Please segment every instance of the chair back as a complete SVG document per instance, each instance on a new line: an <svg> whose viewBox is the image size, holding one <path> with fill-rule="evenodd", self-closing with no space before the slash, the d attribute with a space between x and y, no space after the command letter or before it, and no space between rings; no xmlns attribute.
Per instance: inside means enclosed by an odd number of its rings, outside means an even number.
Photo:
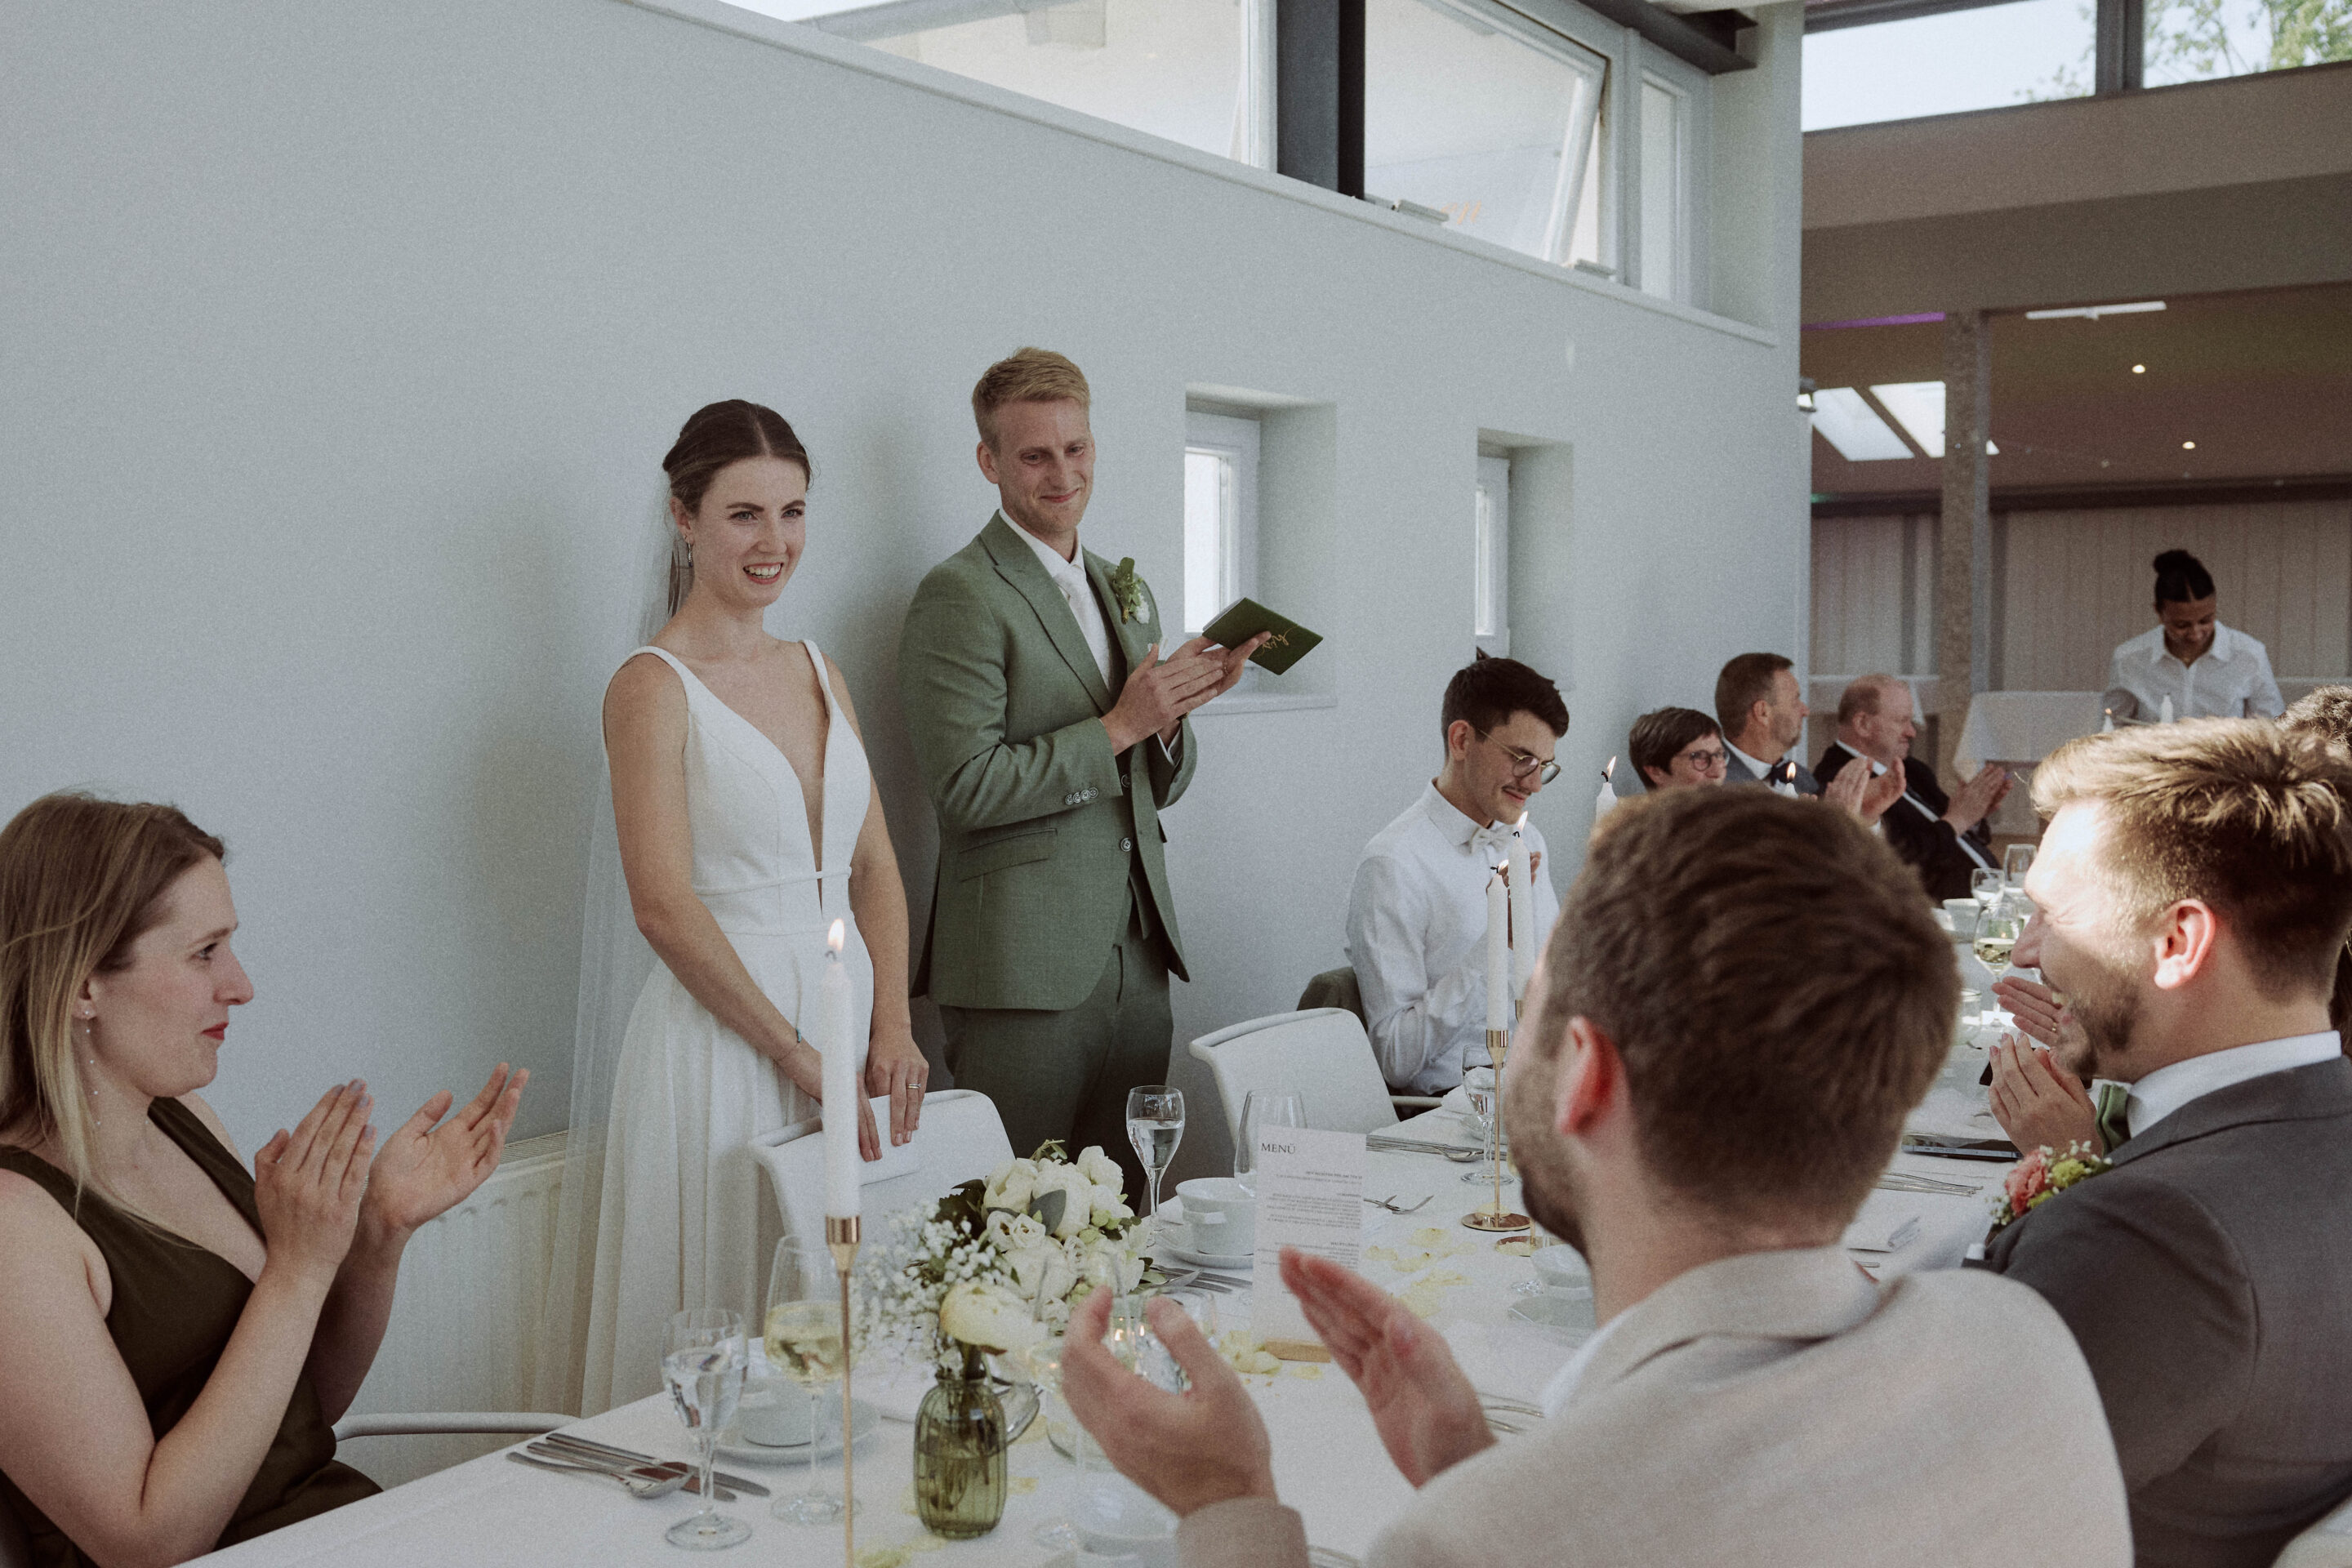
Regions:
<svg viewBox="0 0 2352 1568"><path fill-rule="evenodd" d="M967 1180L985 1176L1013 1155L1002 1119L991 1100L975 1090L950 1089L926 1094L918 1131L908 1144L890 1149L884 1121L885 1159L864 1168L867 1178L861 1188L861 1209L878 1219L915 1205L933 1202ZM816 1119L778 1130L752 1142L751 1152L766 1172L788 1235L814 1241L824 1237L824 1135Z"/></svg>
<svg viewBox="0 0 2352 1568"><path fill-rule="evenodd" d="M1360 1019L1340 1007L1327 1007L1276 1015L1236 1025L1192 1041L1189 1053L1210 1067L1222 1100L1230 1135L1238 1141L1238 1123L1246 1094L1253 1089L1298 1093L1309 1128L1370 1132L1393 1125L1398 1120Z"/></svg>
<svg viewBox="0 0 2352 1568"><path fill-rule="evenodd" d="M1338 1007L1353 1014L1360 1023L1368 1024L1359 980L1351 966L1343 966L1316 974L1303 990L1297 1003L1300 1011Z"/></svg>
<svg viewBox="0 0 2352 1568"><path fill-rule="evenodd" d="M2352 1496L2348 1498L2325 1517L2292 1539L2275 1560L2273 1568L2352 1568Z"/></svg>

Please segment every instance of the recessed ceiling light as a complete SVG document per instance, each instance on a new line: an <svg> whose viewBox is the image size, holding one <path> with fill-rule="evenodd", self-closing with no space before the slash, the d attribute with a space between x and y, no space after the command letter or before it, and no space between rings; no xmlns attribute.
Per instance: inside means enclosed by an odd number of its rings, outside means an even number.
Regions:
<svg viewBox="0 0 2352 1568"><path fill-rule="evenodd" d="M2192 440L2189 440L2182 443L2182 447L2184 450L2193 450L2196 447L2196 443Z"/></svg>
<svg viewBox="0 0 2352 1568"><path fill-rule="evenodd" d="M2132 366L2132 373L2136 374L2141 374L2146 373L2146 366L2142 363L2137 363Z"/></svg>

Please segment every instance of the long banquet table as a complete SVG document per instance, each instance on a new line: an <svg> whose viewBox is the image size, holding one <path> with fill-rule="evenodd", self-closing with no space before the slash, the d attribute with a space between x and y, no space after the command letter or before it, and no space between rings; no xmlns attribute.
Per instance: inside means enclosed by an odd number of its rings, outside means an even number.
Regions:
<svg viewBox="0 0 2352 1568"><path fill-rule="evenodd" d="M342 1568L413 1568L440 1562L520 1568L582 1563L679 1565L688 1556L665 1543L661 1532L697 1506L684 1492L641 1502L604 1480L561 1476L509 1463L501 1452L473 1460L203 1560L227 1568L281 1568L320 1563ZM1458 1222L1489 1190L1463 1183L1464 1166L1433 1154L1373 1151L1369 1157L1367 1195L1406 1206L1431 1200L1409 1216L1367 1206L1365 1272L1438 1325L1480 1390L1532 1402L1573 1347L1565 1336L1510 1319L1514 1286L1534 1279L1533 1265ZM1247 1378L1270 1432L1279 1493L1304 1513L1310 1542L1357 1557L1412 1493L1383 1453L1355 1387L1334 1367L1292 1363L1277 1375ZM860 1568L898 1568L916 1555L938 1552L938 1568L1045 1564L1052 1555L1032 1539L1035 1527L1061 1515L1076 1487L1077 1470L1048 1444L1041 1419L1011 1451L1012 1493L1000 1528L976 1542L950 1543L925 1531L913 1514L911 1426L887 1419L855 1449ZM1985 1227L1986 1196L1879 1191L1847 1241L1869 1244L1904 1234L1900 1247L1853 1255L1879 1277L1955 1264ZM746 1496L721 1509L752 1524L751 1540L718 1556L719 1563L818 1564L841 1562L840 1526L803 1526L770 1519L766 1500ZM650 1454L684 1458L689 1450L665 1394L623 1406L570 1428L583 1436ZM1901 1153L1892 1169L1989 1190L2007 1167ZM1455 1114L1441 1109L1400 1125L1398 1136L1467 1144L1475 1136ZM803 1485L805 1468L721 1458L720 1467L789 1496ZM1218 1296L1220 1328L1247 1327L1246 1294ZM829 1485L839 1487L839 1458L819 1465Z"/></svg>

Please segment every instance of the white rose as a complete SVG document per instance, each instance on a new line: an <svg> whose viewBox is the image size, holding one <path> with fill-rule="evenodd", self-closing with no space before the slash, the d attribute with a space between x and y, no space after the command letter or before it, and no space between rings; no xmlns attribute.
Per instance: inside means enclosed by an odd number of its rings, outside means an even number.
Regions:
<svg viewBox="0 0 2352 1568"><path fill-rule="evenodd" d="M1008 1216L1009 1249L1021 1250L1043 1247L1051 1239L1048 1231L1034 1216L1024 1213Z"/></svg>
<svg viewBox="0 0 2352 1568"><path fill-rule="evenodd" d="M1038 1291L1039 1299L1050 1302L1062 1301L1078 1281L1078 1271L1061 1248L1056 1247L1046 1250L1045 1272Z"/></svg>
<svg viewBox="0 0 2352 1568"><path fill-rule="evenodd" d="M985 1209L1003 1209L1017 1212L1026 1210L1035 1193L1038 1167L1033 1160L1015 1159L1000 1167L989 1176L984 1187L982 1201Z"/></svg>
<svg viewBox="0 0 2352 1568"><path fill-rule="evenodd" d="M1118 1192L1097 1185L1093 1191L1094 1205L1090 1221L1097 1227L1114 1222L1132 1219L1135 1214Z"/></svg>
<svg viewBox="0 0 2352 1568"><path fill-rule="evenodd" d="M1124 1183L1123 1174L1116 1162L1105 1153L1099 1145L1090 1145L1082 1151L1076 1163L1077 1169L1092 1184L1107 1188L1116 1196L1123 1197Z"/></svg>
<svg viewBox="0 0 2352 1568"><path fill-rule="evenodd" d="M1051 1262L1057 1254L1055 1249L1042 1242L1006 1254L1005 1266L1013 1276L1015 1287L1024 1297L1034 1300L1037 1298L1049 1275Z"/></svg>
<svg viewBox="0 0 2352 1568"><path fill-rule="evenodd" d="M984 1220L984 1233L988 1241L1001 1252L1009 1251L1012 1247L1012 1227L1017 1216L1010 1211L1003 1209L991 1209L986 1214Z"/></svg>
<svg viewBox="0 0 2352 1568"><path fill-rule="evenodd" d="M940 1311L940 1331L949 1338L976 1348L1002 1352L1023 1348L1043 1338L1044 1327L1036 1322L1026 1301L999 1285L966 1280L949 1289Z"/></svg>
<svg viewBox="0 0 2352 1568"><path fill-rule="evenodd" d="M1091 1217L1093 1203L1093 1184L1074 1167L1062 1164L1049 1164L1039 1168L1036 1177L1036 1188L1032 1201L1057 1189L1066 1194L1061 1215L1052 1229L1056 1238L1066 1239L1086 1227Z"/></svg>

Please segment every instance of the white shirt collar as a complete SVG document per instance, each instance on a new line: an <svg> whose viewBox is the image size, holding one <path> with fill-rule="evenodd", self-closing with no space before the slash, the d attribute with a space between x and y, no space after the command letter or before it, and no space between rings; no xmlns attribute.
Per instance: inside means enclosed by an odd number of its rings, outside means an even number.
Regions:
<svg viewBox="0 0 2352 1568"><path fill-rule="evenodd" d="M1778 762L1768 763L1749 755L1733 744L1726 737L1724 743L1727 751L1751 771L1759 781L1769 781L1773 768L1778 767Z"/></svg>
<svg viewBox="0 0 2352 1568"><path fill-rule="evenodd" d="M1502 825L1480 823L1464 813L1443 795L1433 780L1425 788L1422 805L1429 818L1449 842L1458 847L1469 845L1480 833L1491 833Z"/></svg>
<svg viewBox="0 0 2352 1568"><path fill-rule="evenodd" d="M1077 549L1071 560L1065 560L1057 551L1024 527L1007 518L1007 525L1034 550L1048 572L1060 582L1074 580L1081 588L1087 585L1083 548Z"/></svg>
<svg viewBox="0 0 2352 1568"><path fill-rule="evenodd" d="M1606 1340L1630 1313L1621 1312L1584 1342L1549 1380L1539 1396L1538 1403L1548 1419L1556 1419L1573 1398L1587 1371Z"/></svg>
<svg viewBox="0 0 2352 1568"><path fill-rule="evenodd" d="M2131 1135L2135 1137L2197 1099L2252 1079L2325 1061L2342 1054L2342 1037L2331 1030L2240 1046L2191 1058L2152 1071L2130 1086L2126 1114Z"/></svg>

